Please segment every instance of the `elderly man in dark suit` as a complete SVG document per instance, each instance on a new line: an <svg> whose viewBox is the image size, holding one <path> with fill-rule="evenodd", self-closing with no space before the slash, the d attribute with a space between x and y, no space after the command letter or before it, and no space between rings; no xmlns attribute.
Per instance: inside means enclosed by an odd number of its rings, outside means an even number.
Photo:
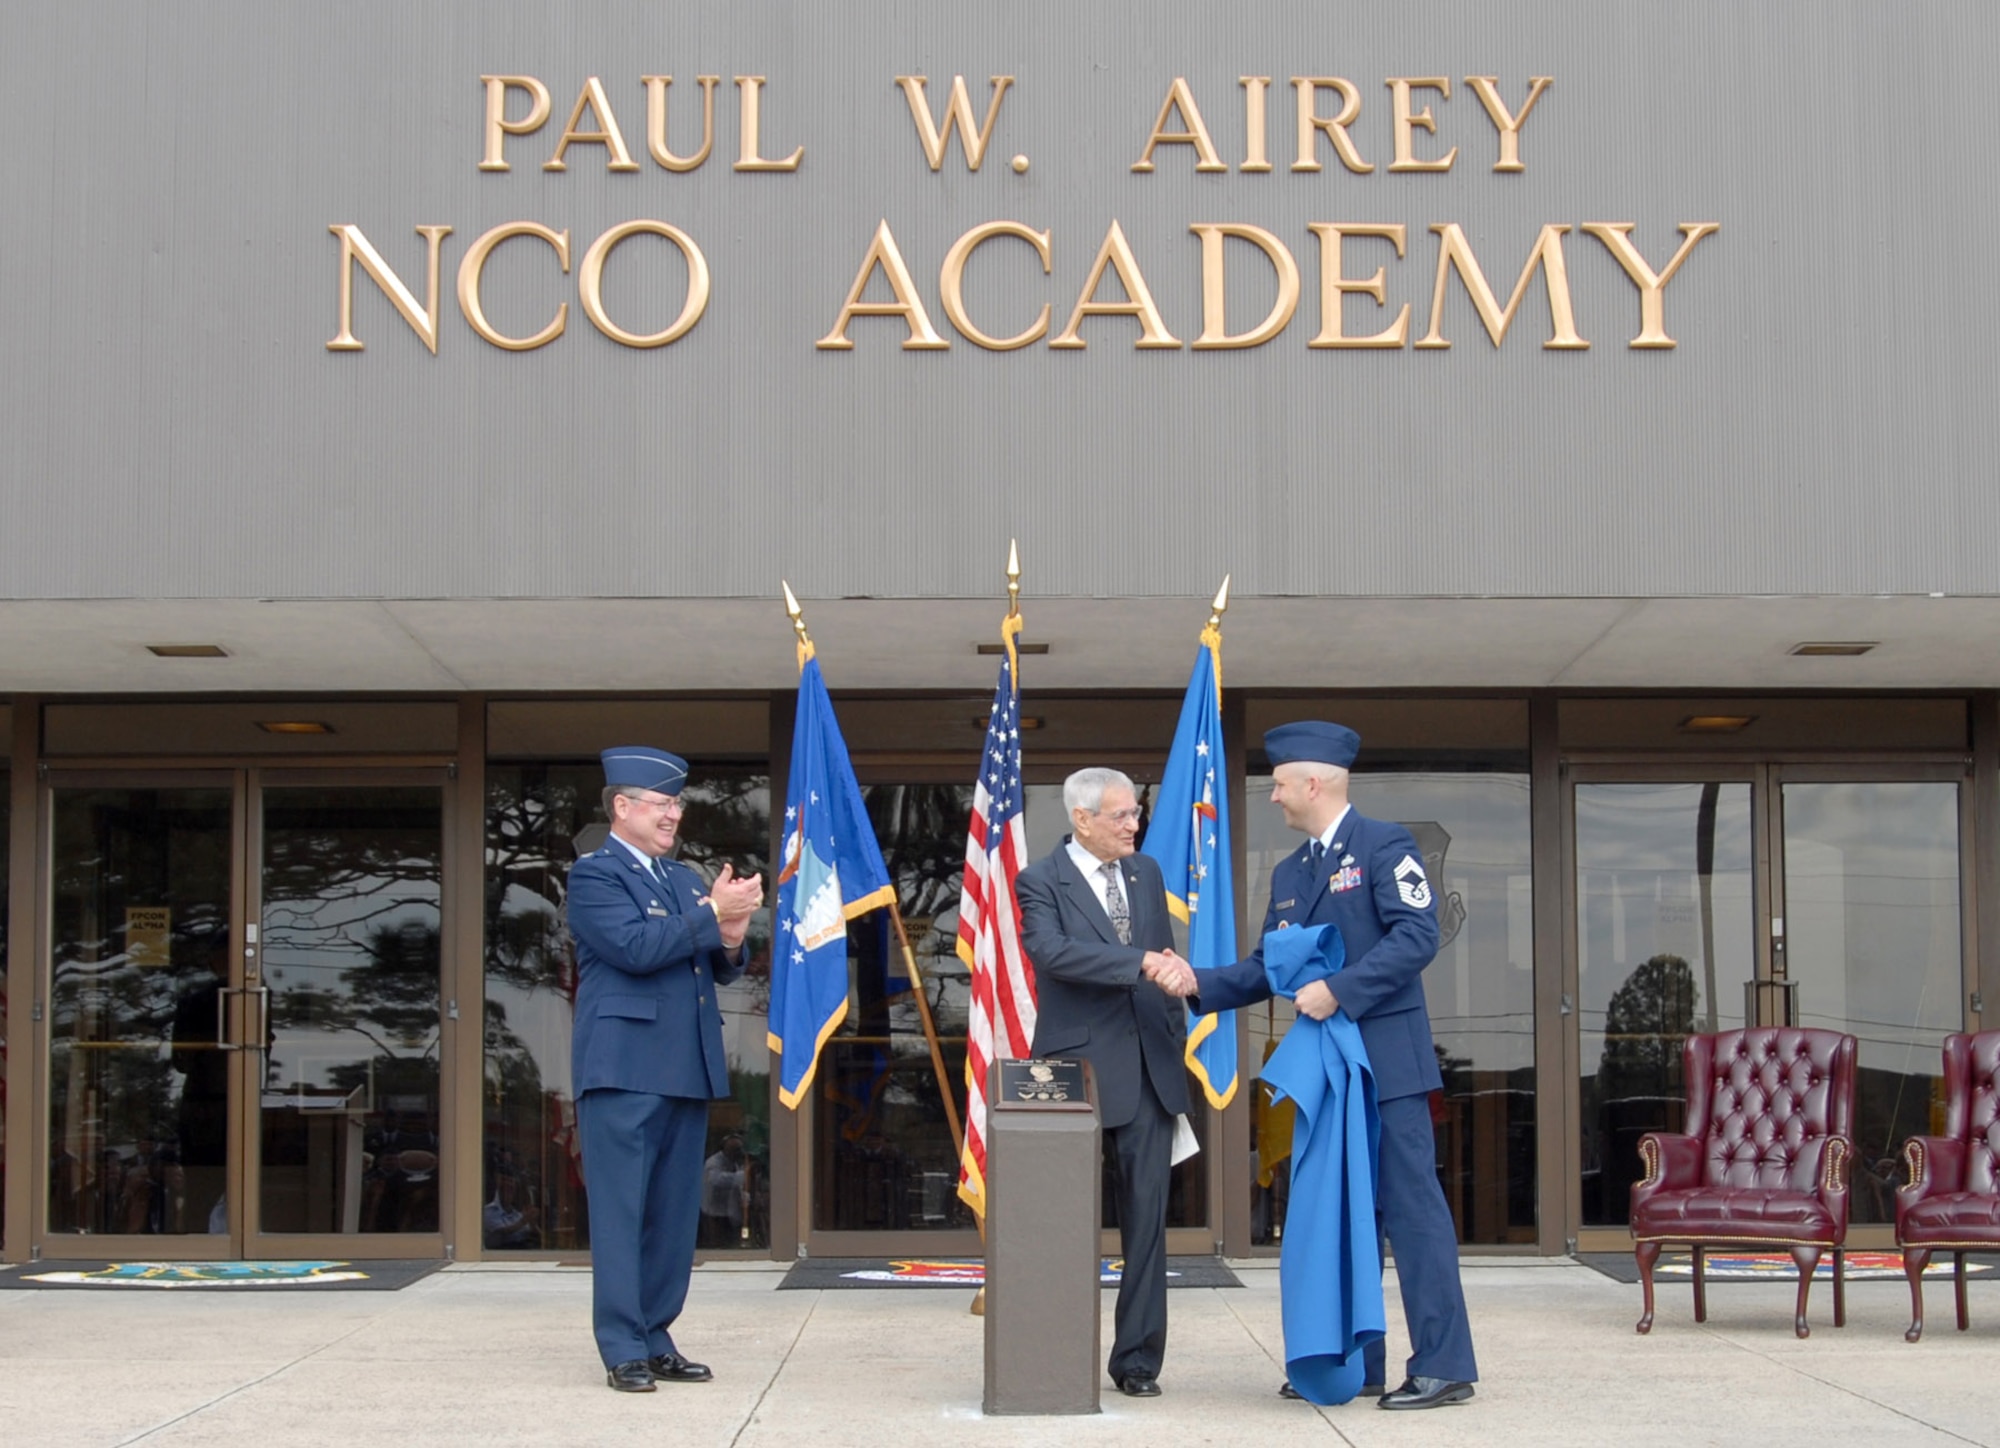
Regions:
<svg viewBox="0 0 2000 1448"><path fill-rule="evenodd" d="M681 818L687 762L661 750L632 745L603 751L610 838L570 870L566 911L579 965L572 1044L572 1072L591 1230L594 1333L611 1388L629 1392L653 1391L657 1382L707 1382L712 1370L680 1355L669 1332L687 1297L697 1231L709 1101L730 1094L716 989L741 973L747 927L764 894L760 876L737 877L726 863L711 887L690 867L670 858Z"/></svg>
<svg viewBox="0 0 2000 1448"><path fill-rule="evenodd" d="M1436 907L1418 845L1403 826L1364 817L1348 805L1349 767L1359 753L1359 735L1339 724L1308 720L1271 729L1264 738L1273 773L1272 801L1281 807L1286 824L1309 838L1274 868L1262 937L1285 927L1334 924L1346 949L1343 968L1298 990L1294 1004L1303 1014L1322 1021L1341 1008L1358 1026L1376 1084L1381 1126L1376 1215L1393 1251L1412 1350L1404 1384L1382 1395L1378 1406L1388 1410L1424 1409L1471 1399L1477 1370L1459 1273L1455 1226L1438 1180L1428 1095L1442 1085L1421 977L1439 947ZM1270 998L1261 942L1254 954L1231 966L1193 972L1197 1010L1212 1013ZM1364 1349L1366 1392L1382 1393L1386 1355L1378 1338ZM1312 1231L1313 1223L1293 1221L1291 1231Z"/></svg>
<svg viewBox="0 0 2000 1448"><path fill-rule="evenodd" d="M1037 992L1036 1057L1085 1058L1093 1063L1103 1126L1118 1168L1117 1206L1124 1263L1108 1374L1124 1394L1157 1397L1166 1336L1165 1221L1175 1117L1190 1110L1184 1063L1185 1009L1154 981L1186 966L1176 955L1160 869L1152 859L1134 853L1140 813L1131 779L1114 769L1086 769L1071 775L1063 787L1074 835L1021 873L1017 885L1023 944L1035 969Z"/></svg>

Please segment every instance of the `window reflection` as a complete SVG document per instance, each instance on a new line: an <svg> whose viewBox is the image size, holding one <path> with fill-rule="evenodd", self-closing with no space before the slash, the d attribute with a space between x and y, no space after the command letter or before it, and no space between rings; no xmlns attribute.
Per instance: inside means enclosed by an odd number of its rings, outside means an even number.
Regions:
<svg viewBox="0 0 2000 1448"><path fill-rule="evenodd" d="M1948 782L1785 783L1783 786L1785 893L1790 978L1797 982L1799 1024L1853 1033L1859 1040L1851 1210L1856 1223L1893 1222L1900 1150L1907 1136L1942 1131L1940 1049L1944 1036L1961 1028L1962 1006L1958 785Z"/></svg>
<svg viewBox="0 0 2000 1448"><path fill-rule="evenodd" d="M6 1200L7 1145L5 1122L5 1086L7 1074L6 1036L7 1032L7 1003L4 983L7 977L7 952L10 888L0 884L0 1204ZM0 769L0 882L12 882L9 870L11 832L11 780L7 771ZM4 1237L0 1237L0 1253L5 1251Z"/></svg>
<svg viewBox="0 0 2000 1448"><path fill-rule="evenodd" d="M1461 1241L1471 1243L1530 1242L1536 1237L1535 1168L1537 1123L1533 1023L1533 949L1529 778L1519 771L1447 772L1414 770L1356 773L1352 785L1352 806L1367 816L1402 823L1416 838L1437 895L1441 942L1437 957L1424 973L1426 997L1445 1086L1431 1102L1441 1177ZM1272 1100L1260 1082L1252 1095L1252 1241L1264 1246L1281 1240L1288 1200L1292 1110ZM1253 946L1268 902L1271 872L1302 840L1269 802L1271 776L1247 776L1240 832L1244 840L1247 912L1238 927L1246 949ZM1266 1060L1294 1016L1288 1002L1277 1000L1248 1009L1250 1044L1246 1071Z"/></svg>
<svg viewBox="0 0 2000 1448"><path fill-rule="evenodd" d="M1621 1227L1627 1222L1631 1188L1642 1172L1637 1143L1650 1130L1682 1130L1685 1102L1681 1052L1686 1035L1742 1026L1743 984L1754 972L1751 788L1746 782L1579 783L1575 791L1580 1061L1580 1131L1583 1224Z"/></svg>
<svg viewBox="0 0 2000 1448"><path fill-rule="evenodd" d="M442 794L436 786L269 788L263 792L261 977L268 990L259 1166L262 1231L273 1233L432 1233L439 1230L439 1071L442 860Z"/></svg>
<svg viewBox="0 0 2000 1448"><path fill-rule="evenodd" d="M226 1230L227 1059L217 1045L218 991L227 967L232 797L227 789L58 789L52 801L48 1232L52 1233L195 1234Z"/></svg>
<svg viewBox="0 0 2000 1448"><path fill-rule="evenodd" d="M487 776L485 899L485 1045L483 1235L488 1250L582 1250L590 1245L569 1072L575 964L561 919L567 876L579 840L592 849L606 834L600 808L602 769L594 763L488 764ZM770 1188L768 1011L770 920L768 908L751 922L749 969L719 993L732 1095L710 1107L699 1242L705 1248L769 1248ZM685 792L679 858L710 876L725 861L769 878L769 790L764 771L697 765Z"/></svg>

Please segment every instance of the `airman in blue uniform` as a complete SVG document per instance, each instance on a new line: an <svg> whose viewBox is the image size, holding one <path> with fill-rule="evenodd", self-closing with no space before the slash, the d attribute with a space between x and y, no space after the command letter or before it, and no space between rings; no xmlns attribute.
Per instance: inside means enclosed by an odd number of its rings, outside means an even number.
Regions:
<svg viewBox="0 0 2000 1448"><path fill-rule="evenodd" d="M1272 800L1309 840L1275 867L1262 935L1286 927L1333 924L1345 946L1345 963L1337 973L1299 989L1294 1005L1305 1015L1324 1020L1339 1008L1356 1022L1374 1075L1381 1123L1376 1215L1393 1251L1412 1350L1404 1385L1381 1396L1380 1408L1427 1408L1472 1398L1477 1371L1460 1278L1455 1226L1438 1180L1428 1096L1442 1085L1421 976L1437 952L1439 937L1433 892L1414 838L1401 825L1362 817L1348 803L1348 770L1359 751L1359 735L1341 725L1310 720L1276 727L1265 734L1265 750L1274 772ZM1198 1011L1228 1010L1270 997L1261 945L1251 956L1231 966L1195 972ZM1384 1351L1379 1338L1367 1346L1364 1392L1386 1383ZM1290 1230L1313 1230L1311 1223L1289 1222Z"/></svg>
<svg viewBox="0 0 2000 1448"><path fill-rule="evenodd" d="M603 751L604 807L612 832L602 847L580 858L570 870L566 909L578 965L571 1069L589 1211L593 1268L593 1328L610 1386L621 1391L653 1391L657 1382L707 1382L712 1370L679 1355L670 1331L686 1300L696 1240L709 1101L730 1094L716 988L741 974L748 920L763 901L761 876L736 877L726 863L712 885L668 855L676 843L687 762L661 750L630 745Z"/></svg>

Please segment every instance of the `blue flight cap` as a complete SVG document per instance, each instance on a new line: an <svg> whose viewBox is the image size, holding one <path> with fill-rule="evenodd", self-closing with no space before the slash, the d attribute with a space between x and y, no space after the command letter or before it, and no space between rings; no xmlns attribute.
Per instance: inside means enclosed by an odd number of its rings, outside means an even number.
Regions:
<svg viewBox="0 0 2000 1448"><path fill-rule="evenodd" d="M1360 736L1350 728L1325 721L1300 721L1282 725L1266 731L1264 738L1265 751L1270 765L1299 762L1328 764L1344 768L1352 767L1360 747Z"/></svg>
<svg viewBox="0 0 2000 1448"><path fill-rule="evenodd" d="M688 772L687 761L671 753L643 746L620 746L600 751L607 787L644 789L668 796L678 796L682 791Z"/></svg>

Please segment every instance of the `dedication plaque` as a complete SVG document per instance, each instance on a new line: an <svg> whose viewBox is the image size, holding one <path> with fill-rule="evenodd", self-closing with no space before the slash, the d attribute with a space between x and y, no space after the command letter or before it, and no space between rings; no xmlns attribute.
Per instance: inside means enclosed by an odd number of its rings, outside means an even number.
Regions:
<svg viewBox="0 0 2000 1448"><path fill-rule="evenodd" d="M1087 1111L1092 1109L1086 1074L1088 1068L1084 1060L1050 1059L1004 1059L997 1064L999 1079L994 1104L996 1108L1014 1109Z"/></svg>

